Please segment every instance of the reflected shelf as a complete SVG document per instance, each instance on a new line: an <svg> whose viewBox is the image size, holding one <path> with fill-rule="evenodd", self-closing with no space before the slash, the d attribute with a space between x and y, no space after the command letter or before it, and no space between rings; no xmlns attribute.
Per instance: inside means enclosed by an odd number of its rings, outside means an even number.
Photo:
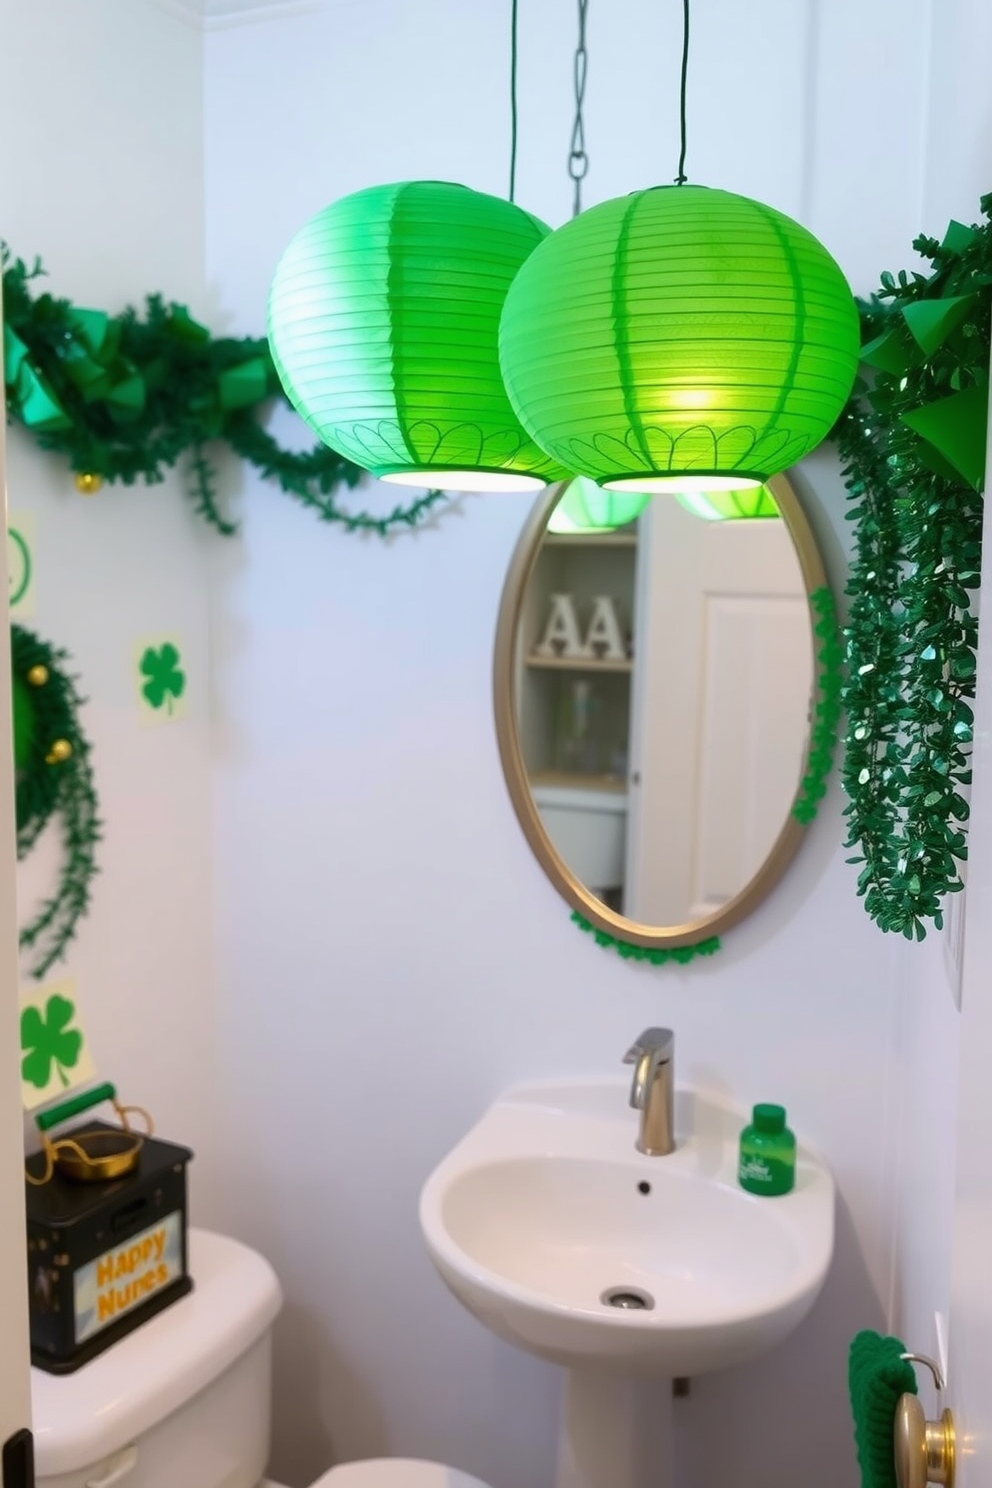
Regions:
<svg viewBox="0 0 992 1488"><path fill-rule="evenodd" d="M608 792L626 796L628 787L626 779L613 775L587 774L576 772L553 770L538 771L529 776L531 786L551 786Z"/></svg>
<svg viewBox="0 0 992 1488"><path fill-rule="evenodd" d="M570 546L589 547L636 548L638 541L637 534L598 534L590 532L588 533L546 533L543 539L543 545L549 547Z"/></svg>
<svg viewBox="0 0 992 1488"><path fill-rule="evenodd" d="M526 666L537 668L577 671L589 671L623 673L631 673L633 669L633 659L585 658L573 658L562 656L547 657L531 653L526 659Z"/></svg>

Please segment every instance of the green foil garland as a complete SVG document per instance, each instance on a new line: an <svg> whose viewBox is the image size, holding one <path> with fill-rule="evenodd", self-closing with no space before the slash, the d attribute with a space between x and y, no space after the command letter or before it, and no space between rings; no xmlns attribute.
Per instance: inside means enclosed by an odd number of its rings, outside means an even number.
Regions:
<svg viewBox="0 0 992 1488"><path fill-rule="evenodd" d="M847 845L859 849L849 861L859 866L858 891L879 928L923 940L929 922L943 926L943 899L963 888L978 630L975 598L980 582L992 281L992 199L982 198L983 224L969 227L953 221L942 241L920 236L913 247L934 266L931 273L882 274L880 295L861 309L869 340L863 350L866 372L836 431L855 527L855 550L848 589L851 602L846 633L848 676L844 699L848 718L843 774L847 796Z"/></svg>
<svg viewBox="0 0 992 1488"><path fill-rule="evenodd" d="M39 259L29 266L2 247L3 347L8 415L32 434L41 448L65 457L74 472L130 485L140 479L155 484L185 456L190 456L190 493L198 513L221 534L232 535L236 529L219 508L213 467L205 452L210 444L226 445L324 521L339 524L345 531L386 533L419 525L444 497L431 490L381 516L340 506L335 492L357 486L365 472L323 444L302 452L284 448L258 422L260 412L284 396L264 338L215 338L181 306L150 295L142 317L132 308L112 317L99 310L77 309L67 300L33 292L33 284L44 272Z"/></svg>

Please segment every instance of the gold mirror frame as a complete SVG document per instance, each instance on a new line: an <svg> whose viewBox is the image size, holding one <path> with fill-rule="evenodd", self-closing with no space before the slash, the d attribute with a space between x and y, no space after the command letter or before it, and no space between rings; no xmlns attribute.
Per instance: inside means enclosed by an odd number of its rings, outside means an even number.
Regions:
<svg viewBox="0 0 992 1488"><path fill-rule="evenodd" d="M728 930L748 916L772 892L799 850L806 828L793 813L809 759L810 733L792 807L776 840L761 867L744 889L715 913L692 924L660 928L628 920L594 897L558 856L542 824L529 783L520 748L514 705L515 648L524 597L531 579L549 519L569 482L561 482L545 490L536 502L514 550L503 589L495 638L493 692L496 732L501 763L515 813L533 853L557 892L594 927L619 941L649 949L670 949L692 945ZM792 537L808 597L826 586L826 574L815 536L789 478L781 473L765 482ZM810 606L810 633L814 656L813 688L810 701L810 720L817 700L817 673L815 665L815 614Z"/></svg>

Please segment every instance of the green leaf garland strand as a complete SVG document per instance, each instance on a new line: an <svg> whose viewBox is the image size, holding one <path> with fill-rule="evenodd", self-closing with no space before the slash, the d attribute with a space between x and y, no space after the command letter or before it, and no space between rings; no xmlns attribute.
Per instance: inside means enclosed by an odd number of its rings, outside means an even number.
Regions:
<svg viewBox="0 0 992 1488"><path fill-rule="evenodd" d="M236 530L218 506L214 471L205 451L210 444L224 444L326 522L337 523L349 532L388 533L419 526L445 497L433 490L381 517L340 508L334 494L341 486L354 489L366 472L323 444L303 453L284 449L259 423L259 414L274 401L286 401L264 338L215 338L180 305L167 303L159 294L148 297L143 318L131 308L116 316L73 306L68 300L32 292L33 282L45 273L39 259L29 267L0 244L4 305L3 350L8 415L28 429L42 449L64 456L79 480L155 484L186 454L190 457L190 494L198 514L224 536Z"/></svg>
<svg viewBox="0 0 992 1488"><path fill-rule="evenodd" d="M262 477L276 481L283 490L293 495L323 521L339 522L347 532L370 531L384 537L390 530L417 527L434 506L446 499L443 492L432 489L405 506L398 505L384 517L375 517L366 512L351 512L338 507L333 495L333 487L342 482L353 487L364 472L338 457L347 470L335 477L326 470L323 458L326 447L319 446L311 452L295 453L283 450L272 436L250 414L242 413L231 418L227 427L227 439L233 451L257 470Z"/></svg>
<svg viewBox="0 0 992 1488"><path fill-rule="evenodd" d="M655 966L671 962L686 964L698 957L713 955L721 949L721 942L716 936L691 944L668 949L661 947L647 947L623 941L594 926L577 911L571 914L572 921L582 930L592 934L597 945L604 948L613 948L625 960L646 961Z"/></svg>
<svg viewBox="0 0 992 1488"><path fill-rule="evenodd" d="M861 309L868 342L862 352L868 370L836 429L855 529L855 551L848 588L851 604L846 634L848 677L844 698L848 719L843 775L849 799L847 846L857 847L858 887L867 911L883 930L923 940L928 921L941 928L944 897L961 890L966 838L978 628L974 599L980 584L982 496L987 421L992 269L992 196L984 197L982 225L951 224L942 242L921 236L913 247L934 266L931 274L882 274L880 295Z"/></svg>
<svg viewBox="0 0 992 1488"><path fill-rule="evenodd" d="M831 591L825 586L810 593L809 602L814 619L813 634L819 645L817 652L817 680L809 750L805 772L791 813L806 826L815 818L819 804L825 794L836 748L842 707L843 677L843 649L838 629L836 609Z"/></svg>
<svg viewBox="0 0 992 1488"><path fill-rule="evenodd" d="M97 871L95 850L101 834L98 803L93 778L89 744L77 717L81 702L73 680L64 669L68 658L20 625L11 626L12 676L16 781L17 858L24 859L56 812L62 817L64 859L59 886L20 933L21 947L35 952L31 973L38 979L63 955L89 905L92 880Z"/></svg>

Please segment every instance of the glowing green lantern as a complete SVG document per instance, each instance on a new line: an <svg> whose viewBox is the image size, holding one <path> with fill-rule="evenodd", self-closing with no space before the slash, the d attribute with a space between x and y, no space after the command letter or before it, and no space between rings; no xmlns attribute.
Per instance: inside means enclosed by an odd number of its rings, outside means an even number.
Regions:
<svg viewBox="0 0 992 1488"><path fill-rule="evenodd" d="M564 474L524 431L513 412L503 386L498 361L498 325L506 293L520 266L549 229L534 217L506 201L449 183L418 181L368 188L336 201L308 221L290 242L277 268L270 293L268 332L273 359L289 400L320 439L384 481L461 490L535 490Z"/></svg>
<svg viewBox="0 0 992 1488"><path fill-rule="evenodd" d="M858 362L859 324L855 303L840 268L805 227L751 199L704 187L681 185L642 191L592 207L543 241L523 265L506 298L500 333L500 360L509 397L525 429L556 461L610 489L714 491L758 484L807 455L828 433L851 392Z"/></svg>
<svg viewBox="0 0 992 1488"><path fill-rule="evenodd" d="M711 521L777 518L781 515L774 499L764 485L735 491L721 491L675 492L677 502L698 517Z"/></svg>
<svg viewBox="0 0 992 1488"><path fill-rule="evenodd" d="M553 533L564 534L605 532L633 522L642 512L651 498L649 493L619 492L607 491L585 477L578 477L570 482L548 521L548 530Z"/></svg>

